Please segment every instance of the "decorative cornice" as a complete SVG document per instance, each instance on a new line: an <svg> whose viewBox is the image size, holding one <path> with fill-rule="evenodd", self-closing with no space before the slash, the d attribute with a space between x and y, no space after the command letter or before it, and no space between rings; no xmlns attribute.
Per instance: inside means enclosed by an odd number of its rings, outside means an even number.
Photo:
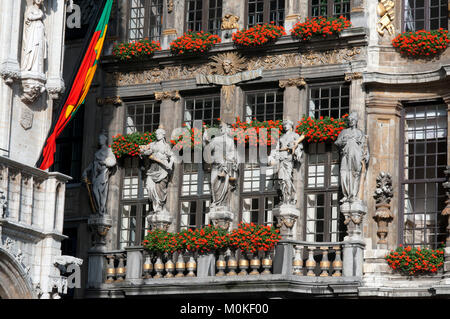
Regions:
<svg viewBox="0 0 450 319"><path fill-rule="evenodd" d="M431 71L412 73L394 73L372 72L364 73L363 78L364 79L363 83L366 84L378 83L383 84L406 84L425 83L437 81L445 79L450 77L450 65L444 65L438 69Z"/></svg>
<svg viewBox="0 0 450 319"><path fill-rule="evenodd" d="M306 82L304 78L303 77L299 77L301 78L291 79L279 80L279 86L280 88L284 88L293 86L302 87L306 86Z"/></svg>

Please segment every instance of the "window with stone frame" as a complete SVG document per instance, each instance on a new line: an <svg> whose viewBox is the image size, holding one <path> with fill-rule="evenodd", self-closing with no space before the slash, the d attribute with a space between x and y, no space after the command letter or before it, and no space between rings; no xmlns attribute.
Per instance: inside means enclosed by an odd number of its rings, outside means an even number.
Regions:
<svg viewBox="0 0 450 319"><path fill-rule="evenodd" d="M266 89L247 91L245 94L245 107L244 111L245 117L245 121L251 121L255 119L259 121L279 120L283 120L283 115L284 95L282 89L277 89L270 88Z"/></svg>
<svg viewBox="0 0 450 319"><path fill-rule="evenodd" d="M68 183L80 183L81 175L82 148L83 140L84 116L84 108L81 107L57 139L56 144L55 161L51 170L65 174L72 177L72 180Z"/></svg>
<svg viewBox="0 0 450 319"><path fill-rule="evenodd" d="M189 128L194 127L194 121L200 121L206 124L211 125L220 117L220 94L215 94L188 97L185 98L184 108L183 123Z"/></svg>
<svg viewBox="0 0 450 319"><path fill-rule="evenodd" d="M400 209L403 219L401 235L403 244L407 245L437 248L445 240L447 221L441 213L445 206L445 192L442 185L446 180L444 171L447 164L448 150L447 140L448 136L448 114L447 105L442 101L406 103L402 111L403 139L400 162L403 167L401 172Z"/></svg>
<svg viewBox="0 0 450 319"><path fill-rule="evenodd" d="M127 102L126 105L125 128L125 134L129 134L137 132L154 132L159 127L160 119L160 110L161 102L154 100L149 100L145 101L141 101Z"/></svg>
<svg viewBox="0 0 450 319"><path fill-rule="evenodd" d="M149 229L146 218L151 212L152 208L145 185L146 180L145 170L147 163L140 159L136 158L125 158L123 165L120 210L119 246L121 248L132 245L139 245L143 239L145 231ZM143 101L134 101L126 102L125 109L124 134L129 134L137 132L153 132L159 127L160 121L160 102L153 100L147 100Z"/></svg>
<svg viewBox="0 0 450 319"><path fill-rule="evenodd" d="M182 166L180 189L180 211L178 224L180 229L198 228L209 224L207 216L211 199L210 184L210 165L203 163L195 163L193 156L191 163L183 163ZM183 122L186 127L191 128L196 126L196 121L210 125L217 124L217 120L220 116L220 93L210 93L212 94L185 97L184 104Z"/></svg>
<svg viewBox="0 0 450 319"><path fill-rule="evenodd" d="M162 30L163 6L163 0L131 0L127 3L129 4L128 13L128 40L133 41L145 39L160 41Z"/></svg>
<svg viewBox="0 0 450 319"><path fill-rule="evenodd" d="M284 25L285 15L285 0L247 0L246 13L246 24L248 28L259 24L268 23L272 22L277 25Z"/></svg>
<svg viewBox="0 0 450 319"><path fill-rule="evenodd" d="M179 226L180 230L199 228L209 224L208 215L211 198L210 185L210 168L208 164L202 163L183 163L180 196L180 203Z"/></svg>
<svg viewBox="0 0 450 319"><path fill-rule="evenodd" d="M309 0L309 17L318 17L320 16L325 17L338 17L343 16L350 20L350 0Z"/></svg>
<svg viewBox="0 0 450 319"><path fill-rule="evenodd" d="M264 164L250 163L241 164L240 173L240 200L241 222L250 223L265 225L272 225L275 221L273 214L273 210L279 203L278 182L276 174L273 167Z"/></svg>
<svg viewBox="0 0 450 319"><path fill-rule="evenodd" d="M427 30L436 30L440 28L448 29L448 0L403 0L403 27L404 31L416 31L424 29Z"/></svg>
<svg viewBox="0 0 450 319"><path fill-rule="evenodd" d="M124 159L121 193L120 208L119 241L119 249L129 246L140 245L145 235L146 231L150 229L149 225L146 218L151 213L152 207L149 201L147 190L145 186L145 170L143 170L143 164L140 159L128 157Z"/></svg>
<svg viewBox="0 0 450 319"><path fill-rule="evenodd" d="M306 240L312 242L325 242L332 241L334 242L343 240L345 229L343 222L343 217L339 210L339 200L340 196L339 183L339 152L336 146L332 143L308 143L305 148L305 172L304 195L305 227L305 232ZM308 89L309 104L309 116L316 118L323 116L329 116L337 118L349 113L349 84L335 82L337 83L317 84L311 84Z"/></svg>
<svg viewBox="0 0 450 319"><path fill-rule="evenodd" d="M222 0L186 0L186 9L185 31L203 31L208 32L214 34L218 34L221 29L222 15Z"/></svg>

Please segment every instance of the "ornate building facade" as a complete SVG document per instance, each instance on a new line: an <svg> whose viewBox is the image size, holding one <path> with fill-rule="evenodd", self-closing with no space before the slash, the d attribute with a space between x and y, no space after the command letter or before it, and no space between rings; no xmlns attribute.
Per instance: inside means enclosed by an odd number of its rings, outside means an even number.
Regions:
<svg viewBox="0 0 450 319"><path fill-rule="evenodd" d="M67 293L69 284L66 271L71 264L81 265L82 260L62 254L61 243L69 237L63 235L65 188L71 177L57 172L45 172L35 167L52 122L52 114L64 89L63 66L66 1L60 0L43 1L39 0L5 0L0 3L0 39L2 46L0 53L0 198L0 298L29 298L56 299Z"/></svg>
<svg viewBox="0 0 450 319"><path fill-rule="evenodd" d="M74 240L69 253L84 260L83 288L75 292L77 297L119 297L165 295L197 296L203 294L237 296L251 292L258 296L317 296L390 297L450 295L450 253L447 216L443 212L448 199L449 136L448 132L450 103L450 49L432 58L406 58L393 47L392 40L401 33L409 31L448 29L450 4L445 0L382 0L378 1L358 0L214 0L120 0L115 2L104 56L83 110L72 124L73 128L60 141L55 169L73 177L66 191L64 230ZM271 256L270 275L220 277L198 266L195 278L153 278L153 261L140 246L146 232L152 227L149 215L155 216L146 183L146 171L140 157L119 158L108 179L106 214L93 214L88 193L82 181L82 172L94 159L97 149L97 135L106 130L111 145L115 136L141 132L153 132L163 126L169 140L174 129L193 126L196 120L211 125L218 118L227 123L234 123L236 119L266 121L289 120L296 124L304 116L318 119L324 117L342 118L346 114L353 114L354 126L368 141L367 161L358 173L361 181L358 195L363 206L344 206L347 187L343 180L345 144L303 142L303 156L293 170L295 214L293 223L284 223L277 212L280 202L280 180L270 165L257 163L239 163L235 190L229 195L230 229L242 222L281 226L283 238ZM212 200L211 167L203 163L175 163L167 188L167 228L172 232L204 226L213 221L210 209ZM438 248L446 244L444 265L438 273L409 280L391 269L383 257L398 245ZM302 42L289 34L295 24L317 16L334 17L345 16L352 25L338 36ZM261 48L240 48L233 43L231 33L269 21L285 27L287 35ZM170 43L188 30L206 31L221 37L221 42L202 55L176 56L170 52ZM112 55L114 43L142 40L160 41L162 49L149 59L137 62L124 62ZM69 71L80 46L80 35L66 33L65 70ZM86 1L75 1L86 13L92 9Z"/></svg>

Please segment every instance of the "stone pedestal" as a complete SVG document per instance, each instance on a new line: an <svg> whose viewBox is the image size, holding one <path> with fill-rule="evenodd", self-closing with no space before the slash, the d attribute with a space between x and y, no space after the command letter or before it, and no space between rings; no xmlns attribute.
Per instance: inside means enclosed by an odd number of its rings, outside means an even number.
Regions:
<svg viewBox="0 0 450 319"><path fill-rule="evenodd" d="M161 211L148 216L147 219L150 225L152 225L153 229L157 229L168 230L169 227L172 223L173 218L171 213L165 209Z"/></svg>
<svg viewBox="0 0 450 319"><path fill-rule="evenodd" d="M362 228L361 228L363 216L367 213L368 209L366 205L363 201L356 201L352 202L344 202L340 207L340 212L344 215L345 219L344 223L347 225L347 232L348 236L345 237L344 240L362 240Z"/></svg>
<svg viewBox="0 0 450 319"><path fill-rule="evenodd" d="M293 252L293 244L290 242L281 242L276 245L275 251L275 255L273 263L273 274L277 274L290 275L292 274L292 263L294 255Z"/></svg>
<svg viewBox="0 0 450 319"><path fill-rule="evenodd" d="M446 247L445 249L444 247L444 275L445 277L450 279L450 247Z"/></svg>
<svg viewBox="0 0 450 319"><path fill-rule="evenodd" d="M106 237L108 232L112 225L112 220L109 216L95 215L91 215L88 220L88 225L92 233L92 247L89 251L96 252L101 252L105 251L106 247Z"/></svg>
<svg viewBox="0 0 450 319"><path fill-rule="evenodd" d="M208 215L210 221L214 226L227 230L229 229L234 217L234 215L230 208L225 206L220 206L212 208L211 209Z"/></svg>
<svg viewBox="0 0 450 319"><path fill-rule="evenodd" d="M347 226L347 235L344 239L343 252L343 276L352 276L361 277L363 274L364 250L365 244L362 237L362 223L363 217L367 212L367 207L363 201L355 201L353 202L344 202L340 207L341 213L346 217L344 222Z"/></svg>
<svg viewBox="0 0 450 319"><path fill-rule="evenodd" d="M280 234L283 239L292 239L293 235L292 230L296 222L300 215L300 211L293 205L285 204L280 205L280 206L273 209L273 215L277 218L278 222L278 226L280 229Z"/></svg>
<svg viewBox="0 0 450 319"><path fill-rule="evenodd" d="M200 255L198 256L197 261L197 277L204 277L215 276L215 257L213 253L209 253L211 254Z"/></svg>
<svg viewBox="0 0 450 319"><path fill-rule="evenodd" d="M142 247L137 246L137 247L126 247L127 254L126 265L126 280L135 284L139 284L142 283L142 276L143 258Z"/></svg>

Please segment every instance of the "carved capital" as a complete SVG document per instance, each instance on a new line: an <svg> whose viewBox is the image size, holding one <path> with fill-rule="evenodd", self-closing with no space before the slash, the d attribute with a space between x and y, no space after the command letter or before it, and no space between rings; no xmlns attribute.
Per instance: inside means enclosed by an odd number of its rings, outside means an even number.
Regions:
<svg viewBox="0 0 450 319"><path fill-rule="evenodd" d="M165 92L155 92L155 99L158 101L167 100L165 99L170 99L174 101L178 100L182 97L179 95L179 91L171 91L173 92L167 91L163 91Z"/></svg>
<svg viewBox="0 0 450 319"><path fill-rule="evenodd" d="M362 73L360 72L355 72L351 73L345 73L345 80L346 82L350 82L357 79L362 79L363 77Z"/></svg>
<svg viewBox="0 0 450 319"><path fill-rule="evenodd" d="M97 105L99 106L110 105L117 106L121 106L123 102L120 97L121 96L112 96L114 97L109 97L97 98Z"/></svg>
<svg viewBox="0 0 450 319"><path fill-rule="evenodd" d="M305 85L306 87L306 82L304 78L302 77L294 79L279 80L279 86L280 88L284 88L288 87L295 86L303 88Z"/></svg>

